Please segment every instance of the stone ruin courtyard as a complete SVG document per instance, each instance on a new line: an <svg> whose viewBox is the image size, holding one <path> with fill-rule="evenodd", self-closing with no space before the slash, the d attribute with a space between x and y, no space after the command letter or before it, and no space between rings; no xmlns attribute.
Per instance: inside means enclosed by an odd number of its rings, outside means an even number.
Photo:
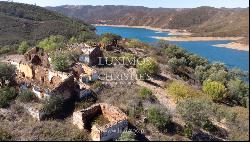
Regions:
<svg viewBox="0 0 250 142"><path fill-rule="evenodd" d="M124 130L127 130L128 126L128 122L126 114L124 113L118 108L105 103L98 103L100 104L95 104L83 110L77 111L73 113L73 124L77 126L80 129L87 129L91 131L91 137L93 141L103 141L116 140L121 134Z"/></svg>

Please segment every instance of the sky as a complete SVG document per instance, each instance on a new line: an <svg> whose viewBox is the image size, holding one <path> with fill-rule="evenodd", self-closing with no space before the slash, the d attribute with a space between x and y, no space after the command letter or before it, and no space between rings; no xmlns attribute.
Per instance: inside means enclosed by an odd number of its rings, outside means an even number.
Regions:
<svg viewBox="0 0 250 142"><path fill-rule="evenodd" d="M247 0L9 0L10 1L18 2L22 3L35 4L41 6L50 6L71 5L121 5L138 6L142 6L154 8L162 7L167 8L192 8L202 6L210 6L220 8L220 7L233 8L241 7L244 8L249 7L249 1ZM8 1L8 0L4 0L4 1Z"/></svg>

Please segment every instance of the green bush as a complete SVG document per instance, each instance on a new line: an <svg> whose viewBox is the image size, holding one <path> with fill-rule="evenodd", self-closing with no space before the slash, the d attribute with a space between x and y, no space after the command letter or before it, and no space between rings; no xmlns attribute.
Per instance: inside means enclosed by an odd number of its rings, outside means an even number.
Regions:
<svg viewBox="0 0 250 142"><path fill-rule="evenodd" d="M43 107L43 112L44 110L45 114L52 116L55 116L61 114L63 110L63 97L58 95L53 95L47 100L46 101Z"/></svg>
<svg viewBox="0 0 250 142"><path fill-rule="evenodd" d="M145 87L142 87L139 91L139 97L143 99L151 99L153 94L153 92L149 89Z"/></svg>
<svg viewBox="0 0 250 142"><path fill-rule="evenodd" d="M10 65L3 63L0 62L0 86L9 85L15 82L14 79L16 68L12 65Z"/></svg>
<svg viewBox="0 0 250 142"><path fill-rule="evenodd" d="M188 56L188 52L186 50L175 45L169 45L165 50L165 52L168 58L171 59L169 58L174 58L174 57L178 59L182 58L182 57L186 58Z"/></svg>
<svg viewBox="0 0 250 142"><path fill-rule="evenodd" d="M178 68L185 67L187 64L187 60L183 57L179 59L178 60L175 56L174 58L172 58L168 61L168 65L170 69L173 73L178 73Z"/></svg>
<svg viewBox="0 0 250 142"><path fill-rule="evenodd" d="M148 78L158 74L159 72L159 66L156 61L157 60L152 59L154 58L149 57L147 58L145 58L137 64L137 74L140 79L145 80L150 79Z"/></svg>
<svg viewBox="0 0 250 142"><path fill-rule="evenodd" d="M167 93L172 96L174 96L177 101L183 99L192 97L196 97L200 95L200 91L199 93L196 89L194 89L190 86L187 84L185 84L179 81L173 81L167 88Z"/></svg>
<svg viewBox="0 0 250 142"><path fill-rule="evenodd" d="M232 79L228 82L227 86L228 90L228 100L235 104L237 104L241 105L245 107L247 106L247 101L246 103L248 96L249 98L249 85L248 85L243 81L241 79L235 78L237 79Z"/></svg>
<svg viewBox="0 0 250 142"><path fill-rule="evenodd" d="M208 64L208 60L197 55L193 54L192 54L188 56L189 65L188 66L194 69L198 66L204 66Z"/></svg>
<svg viewBox="0 0 250 142"><path fill-rule="evenodd" d="M212 102L205 101L199 100L190 99L186 99L186 100L178 102L177 106L177 110L183 119L187 124L190 124L194 126L198 126L202 127L209 119L209 117L212 117L213 111Z"/></svg>
<svg viewBox="0 0 250 142"><path fill-rule="evenodd" d="M18 95L18 100L21 102L26 103L31 102L35 100L36 100L36 96L30 91L28 90L24 90L22 91L21 92L19 96Z"/></svg>
<svg viewBox="0 0 250 142"><path fill-rule="evenodd" d="M0 129L0 141L10 141L12 137L9 133L5 131L1 128Z"/></svg>
<svg viewBox="0 0 250 142"><path fill-rule="evenodd" d="M82 34L81 32L77 38L77 41L80 42L95 41L99 40L98 39L98 36L93 32L82 32Z"/></svg>
<svg viewBox="0 0 250 142"><path fill-rule="evenodd" d="M101 39L102 37L101 42L104 43L106 45L113 44L111 45L117 46L118 42L118 41L122 39L122 37L118 35L110 33L106 33L102 35L101 34Z"/></svg>
<svg viewBox="0 0 250 142"><path fill-rule="evenodd" d="M126 131L124 132L123 132L117 141L136 141L136 136L134 132L130 131Z"/></svg>
<svg viewBox="0 0 250 142"><path fill-rule="evenodd" d="M28 50L29 46L27 42L28 41L24 41L20 43L22 44L19 45L18 52L21 54L27 53L25 52Z"/></svg>
<svg viewBox="0 0 250 142"><path fill-rule="evenodd" d="M188 124L184 126L183 132L185 136L186 137L191 139L193 136L193 129L192 125Z"/></svg>
<svg viewBox="0 0 250 142"><path fill-rule="evenodd" d="M147 116L148 117L148 121L151 123L160 130L163 131L165 131L167 129L167 125L171 123L171 117L170 113L166 110L163 109L158 106L153 106L149 108Z"/></svg>
<svg viewBox="0 0 250 142"><path fill-rule="evenodd" d="M63 36L59 35L55 36L53 35L51 36L47 38L46 38L38 43L38 47L42 48L47 52L55 51L55 50L59 49L64 48L65 45L64 40L65 40Z"/></svg>
<svg viewBox="0 0 250 142"><path fill-rule="evenodd" d="M138 40L133 39L129 41L126 43L126 46L129 48L144 48L149 46L145 44L146 43L141 42Z"/></svg>
<svg viewBox="0 0 250 142"><path fill-rule="evenodd" d="M223 100L225 96L226 90L225 86L221 83L219 82L208 80L204 82L203 85L203 91L210 96L211 96L211 98L215 101L221 101Z"/></svg>
<svg viewBox="0 0 250 142"><path fill-rule="evenodd" d="M64 71L68 70L71 65L71 60L70 60L68 55L63 53L57 54L57 53L53 55L52 58L51 63L53 68L57 71Z"/></svg>
<svg viewBox="0 0 250 142"><path fill-rule="evenodd" d="M15 88L11 87L3 87L5 88L1 88L0 91L0 108L3 108L8 106L13 99L15 99L16 95L16 93Z"/></svg>

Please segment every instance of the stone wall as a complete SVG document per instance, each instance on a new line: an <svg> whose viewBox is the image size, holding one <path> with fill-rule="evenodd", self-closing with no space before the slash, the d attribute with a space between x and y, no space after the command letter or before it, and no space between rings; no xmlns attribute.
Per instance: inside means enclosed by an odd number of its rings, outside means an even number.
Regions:
<svg viewBox="0 0 250 142"><path fill-rule="evenodd" d="M86 109L79 111L73 113L73 124L77 126L78 126L79 129L83 129L86 128L87 123L91 123L89 121L95 117L99 116L97 115L102 115L109 120L109 121L110 122L103 126L99 126L95 125L91 126L91 134L92 140L97 141L102 141L115 140L120 136L123 131L127 129L128 125L127 117L125 113L124 113L118 108L104 103L101 103L93 105L92 106Z"/></svg>
<svg viewBox="0 0 250 142"><path fill-rule="evenodd" d="M24 76L25 77L30 78L28 79L33 79L34 74L33 67L31 64L23 63L19 63L17 69L19 69L19 70Z"/></svg>

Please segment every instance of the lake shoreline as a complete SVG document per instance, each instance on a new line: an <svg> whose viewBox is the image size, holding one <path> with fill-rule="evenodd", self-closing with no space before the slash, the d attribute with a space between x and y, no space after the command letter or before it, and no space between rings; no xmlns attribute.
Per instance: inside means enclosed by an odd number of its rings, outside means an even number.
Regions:
<svg viewBox="0 0 250 142"><path fill-rule="evenodd" d="M236 41L240 40L245 37L191 37L192 33L186 31L182 31L175 29L164 29L147 26L137 26L119 25L100 24L93 24L93 26L104 26L117 27L134 28L138 28L152 30L162 32L167 32L173 37L151 37L153 38L161 40L172 41L226 41L224 40L233 41L227 44L222 44L212 45L216 47L226 48L243 51L248 51L249 53L249 45L236 42Z"/></svg>
<svg viewBox="0 0 250 142"><path fill-rule="evenodd" d="M192 35L192 33L185 31L181 31L177 29L167 29L157 28L149 26L136 26L120 25L116 25L100 24L91 24L94 26L104 26L117 27L132 28L136 28L145 29L157 31L162 32L167 32L170 34L168 35L183 36L188 36Z"/></svg>
<svg viewBox="0 0 250 142"><path fill-rule="evenodd" d="M249 45L236 42L236 41L240 40L245 37L196 37L184 36L186 37L181 36L179 37L152 37L160 40L173 41L226 41L224 40L232 41L232 42L225 44L220 44L214 45L212 46L226 48L237 50L244 51L248 51L249 53Z"/></svg>

